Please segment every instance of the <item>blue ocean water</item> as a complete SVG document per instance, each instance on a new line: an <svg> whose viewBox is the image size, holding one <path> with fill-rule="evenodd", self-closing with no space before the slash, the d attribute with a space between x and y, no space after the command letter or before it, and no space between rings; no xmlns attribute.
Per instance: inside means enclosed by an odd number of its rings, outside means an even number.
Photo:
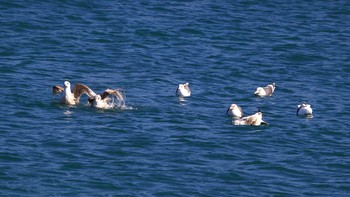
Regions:
<svg viewBox="0 0 350 197"><path fill-rule="evenodd" d="M350 191L350 135L349 130L350 44L350 3L346 1L204 1L183 0L167 1L78 1L32 1L0 1L0 89L0 196L250 196L348 196ZM97 110L89 107L83 102L75 108L59 105L59 97L51 96L51 87L66 81L86 84L98 93L108 88L121 88L126 91L128 110ZM234 126L225 113L230 103L238 103L248 116L261 108L265 122L269 123L267 127ZM314 117L310 119L297 118L296 105L305 100L314 108ZM276 89L273 97L261 98L253 96L256 87L276 82ZM181 102L174 94L178 83L190 82L192 95Z"/></svg>

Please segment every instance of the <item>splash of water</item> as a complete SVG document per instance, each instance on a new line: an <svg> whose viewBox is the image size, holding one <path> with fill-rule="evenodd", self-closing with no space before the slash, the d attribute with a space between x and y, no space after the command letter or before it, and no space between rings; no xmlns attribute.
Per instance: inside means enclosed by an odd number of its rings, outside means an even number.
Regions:
<svg viewBox="0 0 350 197"><path fill-rule="evenodd" d="M126 96L125 91L121 89L117 89L115 92L115 94L113 94L111 98L108 102L108 108L106 109L113 109L126 110L130 110L134 109L130 106L127 106L126 103Z"/></svg>

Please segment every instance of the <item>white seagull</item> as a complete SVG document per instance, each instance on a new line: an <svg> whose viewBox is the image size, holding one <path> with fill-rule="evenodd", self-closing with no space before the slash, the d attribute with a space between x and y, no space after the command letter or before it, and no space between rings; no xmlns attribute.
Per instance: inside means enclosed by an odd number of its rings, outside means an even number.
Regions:
<svg viewBox="0 0 350 197"><path fill-rule="evenodd" d="M247 125L258 126L263 125L267 125L269 124L262 120L262 113L260 110L254 114L250 116L245 117L235 120L233 120L234 125Z"/></svg>
<svg viewBox="0 0 350 197"><path fill-rule="evenodd" d="M59 93L63 93L62 94L60 102L62 104L72 105L76 105L79 103L80 99L80 97L84 94L88 95L91 98L96 96L96 94L87 86L79 83L75 84L73 91L71 90L71 86L70 82L66 81L64 83L64 88L60 86L53 86L52 91L53 91L53 95L55 95Z"/></svg>
<svg viewBox="0 0 350 197"><path fill-rule="evenodd" d="M234 118L241 118L243 116L243 112L242 108L235 104L231 104L229 108L227 110L226 114L233 117Z"/></svg>
<svg viewBox="0 0 350 197"><path fill-rule="evenodd" d="M189 97L191 95L191 91L189 87L189 83L184 83L186 84L179 84L177 89L176 91L176 95L180 97Z"/></svg>
<svg viewBox="0 0 350 197"><path fill-rule="evenodd" d="M258 87L254 93L256 95L262 97L268 96L272 96L273 93L275 89L275 83L271 83L273 84L269 84L265 87Z"/></svg>
<svg viewBox="0 0 350 197"><path fill-rule="evenodd" d="M299 106L298 104L297 112L297 116L313 117L312 116L313 111L310 104L307 104L304 100Z"/></svg>

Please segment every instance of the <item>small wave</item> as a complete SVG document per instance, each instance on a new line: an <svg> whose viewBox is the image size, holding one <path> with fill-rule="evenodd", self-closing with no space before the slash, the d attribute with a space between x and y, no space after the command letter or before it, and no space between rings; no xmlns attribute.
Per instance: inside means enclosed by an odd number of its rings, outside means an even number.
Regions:
<svg viewBox="0 0 350 197"><path fill-rule="evenodd" d="M69 110L67 110L64 112L63 113L64 115L69 116L73 113L73 112L68 109Z"/></svg>

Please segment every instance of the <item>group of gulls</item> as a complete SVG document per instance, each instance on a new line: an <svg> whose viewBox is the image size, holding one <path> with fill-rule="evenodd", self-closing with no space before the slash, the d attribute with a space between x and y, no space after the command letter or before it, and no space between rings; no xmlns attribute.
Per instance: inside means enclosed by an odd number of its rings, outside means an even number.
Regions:
<svg viewBox="0 0 350 197"><path fill-rule="evenodd" d="M262 113L259 108L259 110L255 114L248 116L244 116L242 108L238 106L239 105L232 103L228 108L226 114L232 117L232 123L235 125L250 125L254 126L267 125L269 124L263 120L262 119ZM269 84L265 87L258 87L254 93L254 95L256 95L260 97L267 97L272 96L275 90L275 83L271 83L273 84ZM310 105L303 101L297 108L297 113L296 111L297 116L306 117L312 117L312 110L311 105ZM180 97L187 97L191 95L191 92L189 87L189 83L184 83L186 84L179 84L177 89L176 91L176 95Z"/></svg>
<svg viewBox="0 0 350 197"><path fill-rule="evenodd" d="M88 100L89 105L95 108L100 109L110 109L115 107L115 103L113 99L116 98L123 106L125 103L125 96L121 90L122 89L106 89L102 94L97 94L93 91L87 86L79 83L75 84L74 88L72 91L70 82L66 81L64 83L64 87L58 86L53 86L52 90L54 95L58 94L58 93L62 94L60 102L62 104L71 105L75 105L79 104L80 99L83 94L85 94L89 97ZM235 104L231 104L227 110L226 114L232 117L232 123L235 125L249 125L256 126L265 125L269 124L262 119L262 113L259 109L255 114L248 116L244 116L242 108ZM256 95L260 97L265 97L272 96L275 90L275 83L266 85L266 87L258 87L254 93ZM312 109L310 105L303 101L299 106L298 104L296 115L304 117L312 117ZM189 87L189 83L185 83L183 84L179 84L175 95L181 98L191 96L191 91Z"/></svg>
<svg viewBox="0 0 350 197"><path fill-rule="evenodd" d="M83 84L78 83L74 85L74 89L72 91L70 82L66 81L64 83L64 87L59 86L57 85L52 88L53 95L55 95L59 93L63 95L61 95L60 103L63 104L74 106L79 104L81 96L85 94L89 97L88 99L89 105L95 108L100 109L109 109L113 108L115 103L113 99L114 97L120 101L118 102L124 103L125 101L125 97L121 90L119 89L106 89L103 93L99 94L97 94L91 89L87 86Z"/></svg>

